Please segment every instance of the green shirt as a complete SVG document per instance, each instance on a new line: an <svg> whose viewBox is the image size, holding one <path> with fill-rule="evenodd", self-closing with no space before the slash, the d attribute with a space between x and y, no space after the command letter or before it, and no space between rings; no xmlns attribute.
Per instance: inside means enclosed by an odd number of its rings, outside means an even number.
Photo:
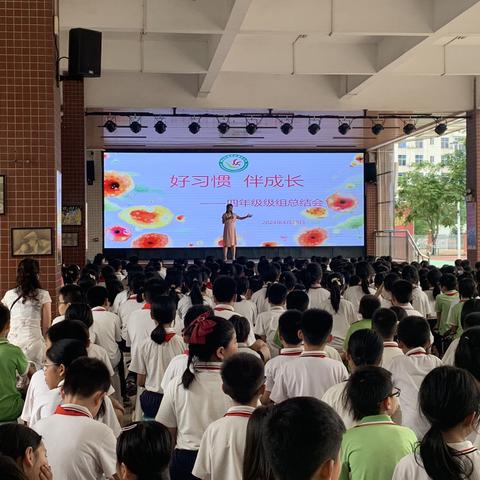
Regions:
<svg viewBox="0 0 480 480"><path fill-rule="evenodd" d="M0 338L0 422L11 421L15 420L20 416L23 406L23 401L21 396L16 387L17 374L24 375L28 369L28 361L22 350L18 347L11 344L4 338Z"/></svg>
<svg viewBox="0 0 480 480"><path fill-rule="evenodd" d="M438 323L437 327L440 334L443 335L449 328L447 322L448 315L450 310L451 306L459 300L459 295L457 291L453 290L437 295L435 302L435 310L437 313L437 317ZM438 318L438 314L440 314L440 318Z"/></svg>
<svg viewBox="0 0 480 480"><path fill-rule="evenodd" d="M415 433L408 428L395 424L388 415L365 416L358 425L346 431L343 437L341 451L342 466L340 480L371 480L375 479L384 480L391 479L397 463L405 456L413 452L417 441Z"/></svg>
<svg viewBox="0 0 480 480"><path fill-rule="evenodd" d="M367 319L363 319L361 320L356 322L351 325L346 335L344 342L344 351L347 351L349 338L355 331L365 329L371 329L372 327L372 321Z"/></svg>
<svg viewBox="0 0 480 480"><path fill-rule="evenodd" d="M450 319L448 323L448 327L456 327L455 338L459 338L463 331L461 324L461 315L464 304L466 300L461 300L460 302L451 306L450 313Z"/></svg>

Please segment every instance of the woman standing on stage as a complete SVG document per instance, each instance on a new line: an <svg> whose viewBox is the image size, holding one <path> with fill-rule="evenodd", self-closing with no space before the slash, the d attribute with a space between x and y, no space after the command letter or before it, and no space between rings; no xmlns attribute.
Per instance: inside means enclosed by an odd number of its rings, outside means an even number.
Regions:
<svg viewBox="0 0 480 480"><path fill-rule="evenodd" d="M235 260L236 254L236 247L237 243L235 223L237 219L242 220L253 217L250 213L242 217L237 215L233 211L233 204L227 204L226 208L226 212L222 216L222 223L224 224L223 241L223 245L224 261L226 261L228 256L228 248L231 248L232 252L232 260Z"/></svg>

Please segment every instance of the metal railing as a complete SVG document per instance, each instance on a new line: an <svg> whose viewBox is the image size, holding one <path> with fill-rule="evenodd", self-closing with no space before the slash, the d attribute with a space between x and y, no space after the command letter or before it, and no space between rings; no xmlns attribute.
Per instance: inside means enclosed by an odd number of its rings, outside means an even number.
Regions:
<svg viewBox="0 0 480 480"><path fill-rule="evenodd" d="M377 256L391 256L394 261L405 261L409 262L416 261L429 260L429 257L421 252L415 241L411 235L407 230L380 230L375 232L376 244L376 250Z"/></svg>

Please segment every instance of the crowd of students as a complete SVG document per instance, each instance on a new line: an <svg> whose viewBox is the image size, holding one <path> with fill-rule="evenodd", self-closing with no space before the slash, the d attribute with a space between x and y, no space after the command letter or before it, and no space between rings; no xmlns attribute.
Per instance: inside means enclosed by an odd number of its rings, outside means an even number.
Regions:
<svg viewBox="0 0 480 480"><path fill-rule="evenodd" d="M458 260L454 266L435 267L423 263L395 263L389 257L356 259L313 257L308 260L289 257L255 262L240 258L232 264L213 259L174 262L168 269L156 258L142 265L135 256L124 262L99 255L82 269L74 265L64 269L64 285L58 292L57 316L52 320L51 294L42 289L38 261L24 258L18 266L17 286L4 294L0 308L0 479L55 480L113 479L120 480L263 480L480 479L480 437L476 437L480 418L480 299L477 295L480 265Z"/></svg>

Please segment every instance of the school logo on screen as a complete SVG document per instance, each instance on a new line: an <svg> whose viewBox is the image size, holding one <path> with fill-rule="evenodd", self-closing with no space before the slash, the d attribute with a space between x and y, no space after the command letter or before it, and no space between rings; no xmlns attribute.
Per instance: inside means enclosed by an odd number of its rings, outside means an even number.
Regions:
<svg viewBox="0 0 480 480"><path fill-rule="evenodd" d="M248 167L249 163L246 157L236 154L228 154L220 158L219 163L220 168L228 172L239 172L243 171Z"/></svg>

